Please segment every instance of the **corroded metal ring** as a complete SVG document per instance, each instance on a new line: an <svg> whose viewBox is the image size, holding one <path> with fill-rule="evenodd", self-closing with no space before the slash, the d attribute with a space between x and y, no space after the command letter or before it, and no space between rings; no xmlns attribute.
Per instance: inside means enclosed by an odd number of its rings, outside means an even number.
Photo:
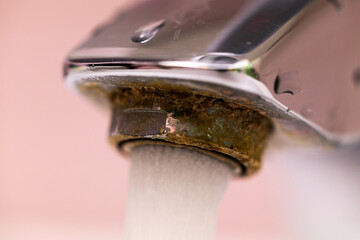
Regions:
<svg viewBox="0 0 360 240"><path fill-rule="evenodd" d="M161 140L153 144L164 143L186 147L192 147L221 157L228 156L229 162L237 164L237 172L243 175L251 174L260 168L262 155L268 138L273 128L273 124L269 117L244 104L224 98L209 91L178 85L174 82L158 81L126 81L122 80L121 84L107 92L100 83L92 82L84 82L79 88L89 93L103 92L107 97L112 109L112 121L109 134L110 142L124 150L125 143L132 141L132 145L146 144L150 142L145 140Z"/></svg>

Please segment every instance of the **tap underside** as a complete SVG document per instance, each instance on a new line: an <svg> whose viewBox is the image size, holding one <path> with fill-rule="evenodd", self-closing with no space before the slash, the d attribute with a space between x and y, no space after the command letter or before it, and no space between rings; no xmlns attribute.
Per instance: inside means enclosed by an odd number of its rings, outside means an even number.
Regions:
<svg viewBox="0 0 360 240"><path fill-rule="evenodd" d="M360 125L360 111L349 109L351 104L360 100L360 81L354 80L359 62L354 61L360 56L360 50L349 51L355 42L360 42L360 31L355 32L348 26L358 18L355 10L360 4L355 1L346 1L344 8L335 7L327 1L230 1L185 1L180 3L173 1L151 1L140 5L119 16L96 31L93 37L70 54L65 65L66 82L71 87L102 104L112 111L112 121L110 129L110 141L124 151L137 144L170 144L178 146L195 148L217 156L232 165L237 173L247 175L254 172L260 167L261 156L274 129L303 140L318 144L337 146L357 142ZM337 41L322 42L329 34L340 31ZM321 27L331 19L334 23L331 27ZM314 31L317 35L306 35Z"/></svg>

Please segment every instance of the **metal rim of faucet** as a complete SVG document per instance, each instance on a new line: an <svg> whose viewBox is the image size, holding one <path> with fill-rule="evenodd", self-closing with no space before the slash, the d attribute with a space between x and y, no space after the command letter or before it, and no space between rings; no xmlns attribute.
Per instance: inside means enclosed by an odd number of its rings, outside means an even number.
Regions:
<svg viewBox="0 0 360 240"><path fill-rule="evenodd" d="M97 102L106 104L112 112L112 123L110 128L109 139L114 146L118 147L126 153L130 146L134 146L138 144L148 144L150 140L156 140L156 144L168 143L184 147L193 147L218 156L223 161L227 155L227 162L231 163L237 173L243 176L256 172L261 167L261 155L272 130L273 126L283 129L291 134L297 132L295 138L306 141L312 136L309 140L326 145L332 142L313 126L302 119L274 100L262 83L244 73L236 72L220 72L217 77L213 72L201 70L174 70L170 71L158 69L130 70L122 70L110 69L103 71L76 69L68 75L67 82L70 88L74 88ZM199 127L197 115L201 114L207 118L211 117L201 108L197 111L192 110L193 117L185 119L176 115L178 110L174 109L173 105L161 104L171 95L163 95L164 90L170 90L175 95L177 90L186 96L179 99L187 99L187 105L183 102L178 106L190 107L194 106L192 95L197 98L208 97L227 101L226 105L237 104L238 107L250 110L250 115L257 115L251 120L246 114L247 123L236 129L236 126L228 129L228 135L219 143L215 133L214 138L202 139L196 139L196 133L202 138L209 133L213 134L214 126L210 124L210 128L205 131ZM225 126L230 126L239 115L232 118L223 113L213 112L217 117L212 119L212 124L217 119L225 119ZM163 97L160 103L155 101L152 95L155 91ZM266 122L257 123L252 120L261 118ZM191 127L195 128L195 135L191 135ZM264 134L263 138L256 137L259 133ZM128 94L136 88L135 95ZM248 146L240 146L246 142ZM146 88L153 89L147 92ZM238 147L232 150L233 145ZM214 127L220 127L216 123ZM247 133L249 126L251 131ZM224 79L228 79L225 84ZM249 137L245 140L240 140Z"/></svg>
<svg viewBox="0 0 360 240"><path fill-rule="evenodd" d="M234 158L229 155L226 155L220 152L212 151L205 149L193 146L176 144L157 139L152 139L150 140L145 138L141 139L130 140L118 142L117 147L123 155L127 156L132 151L136 150L136 147L146 145L159 145L170 146L176 148L184 148L194 150L213 157L221 161L226 163L232 170L235 176L248 176L248 168L244 165L238 159Z"/></svg>
<svg viewBox="0 0 360 240"><path fill-rule="evenodd" d="M214 156L228 163L238 175L248 175L258 170L261 165L261 156L265 148L267 140L273 130L273 123L268 117L251 107L251 103L243 99L233 100L200 88L185 86L174 80L158 79L142 81L138 79L133 79L129 81L122 79L117 87L111 90L102 88L102 83L86 81L78 87L85 93L95 96L101 92L106 96L112 110L112 118L109 136L109 142L125 153L134 146L148 144L168 144L181 147L193 148Z"/></svg>

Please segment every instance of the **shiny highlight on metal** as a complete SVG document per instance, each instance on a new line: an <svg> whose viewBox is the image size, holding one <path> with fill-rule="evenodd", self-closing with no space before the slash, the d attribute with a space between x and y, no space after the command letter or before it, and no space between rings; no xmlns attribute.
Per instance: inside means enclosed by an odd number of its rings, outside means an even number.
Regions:
<svg viewBox="0 0 360 240"><path fill-rule="evenodd" d="M70 53L65 63L64 72L68 86L109 108L112 113L110 141L125 152L138 144L169 144L177 146L195 148L215 155L231 164L238 174L248 175L260 168L261 156L272 133L282 134L308 143L337 147L360 143L360 111L352 106L360 100L357 71L360 48L353 47L360 42L360 31L352 27L360 20L356 9L360 9L360 2L355 0L341 0L341 6L335 1L313 0L252 0L238 1L226 0L176 1L154 0L141 3L102 27L92 38Z"/></svg>

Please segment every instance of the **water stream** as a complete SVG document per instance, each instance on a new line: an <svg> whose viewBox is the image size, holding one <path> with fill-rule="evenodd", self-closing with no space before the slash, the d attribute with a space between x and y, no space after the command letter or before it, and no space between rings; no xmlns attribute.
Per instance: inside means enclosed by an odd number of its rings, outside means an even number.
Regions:
<svg viewBox="0 0 360 240"><path fill-rule="evenodd" d="M135 147L131 154L131 166L124 233L123 240L213 240L215 236L217 212L218 206L232 172L226 164L214 158L193 150L166 146L155 145Z"/></svg>

